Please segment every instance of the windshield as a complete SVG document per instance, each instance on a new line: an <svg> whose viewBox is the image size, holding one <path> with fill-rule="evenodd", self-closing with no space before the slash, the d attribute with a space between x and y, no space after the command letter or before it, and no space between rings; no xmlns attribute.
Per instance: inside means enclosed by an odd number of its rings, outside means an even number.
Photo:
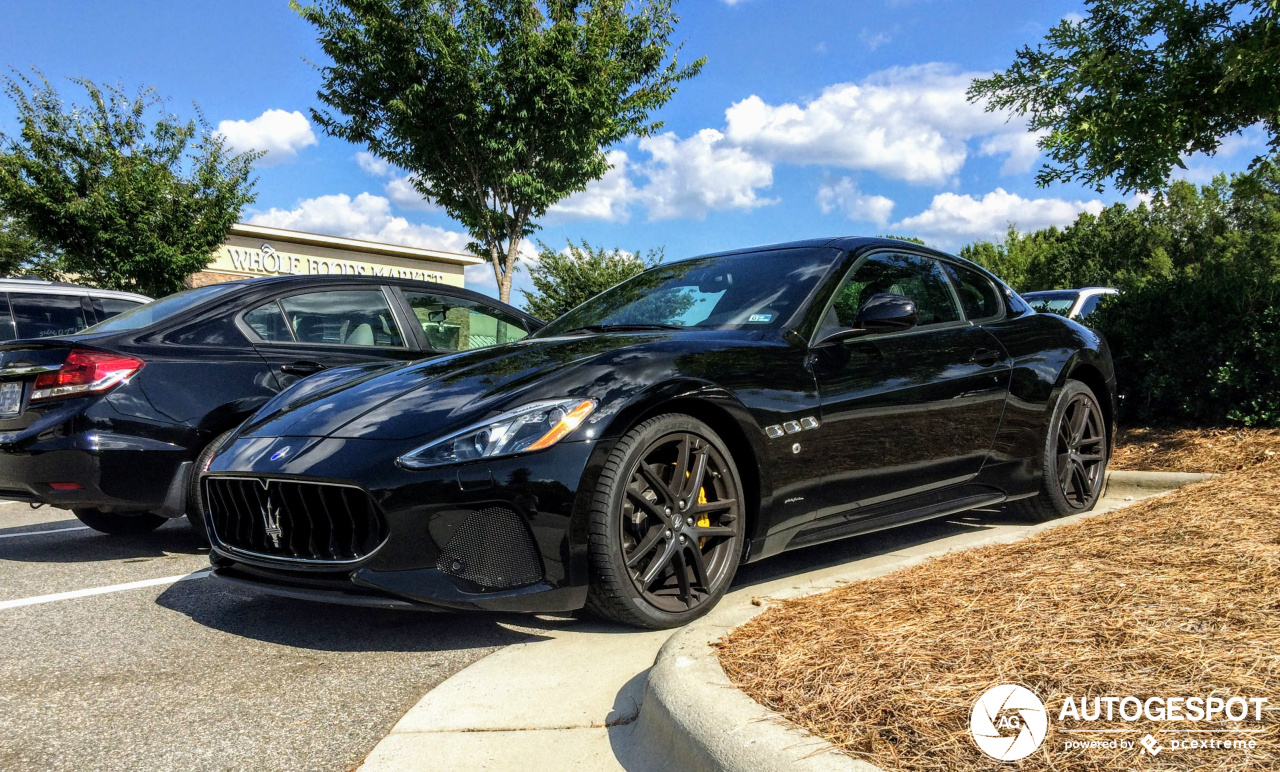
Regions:
<svg viewBox="0 0 1280 772"><path fill-rule="evenodd" d="M144 304L123 312L105 321L82 330L80 334L126 331L144 328L182 312L201 302L239 287L237 282L211 285L181 292Z"/></svg>
<svg viewBox="0 0 1280 772"><path fill-rule="evenodd" d="M839 255L839 250L824 248L792 248L725 256L698 258L654 267L596 296L547 325L535 337L548 337L578 330L617 327L639 327L719 329L776 329L792 316Z"/></svg>
<svg viewBox="0 0 1280 772"><path fill-rule="evenodd" d="M1036 312L1048 312L1066 316L1078 298L1078 293L1074 291L1062 291L1058 292L1038 292L1023 294L1023 298Z"/></svg>

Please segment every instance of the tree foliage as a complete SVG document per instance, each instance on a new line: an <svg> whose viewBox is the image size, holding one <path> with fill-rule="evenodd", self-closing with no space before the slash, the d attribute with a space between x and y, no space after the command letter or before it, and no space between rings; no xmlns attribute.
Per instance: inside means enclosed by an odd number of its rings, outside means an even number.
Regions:
<svg viewBox="0 0 1280 772"><path fill-rule="evenodd" d="M525 295L525 309L531 314L548 321L554 319L607 289L661 262L665 252L661 249L631 253L616 248L612 250L592 246L584 240L578 246L569 241L566 250L558 251L539 241L539 254L537 263L524 267L529 273L534 287L533 291L521 290Z"/></svg>
<svg viewBox="0 0 1280 772"><path fill-rule="evenodd" d="M680 67L670 41L678 21L670 0L448 0L323 0L314 5L292 7L320 31L320 44L332 63L322 68L323 84L318 98L332 110L312 112L327 133L366 146L375 155L410 172L414 187L466 227L474 239L470 248L489 259L503 300L508 300L520 244L551 205L599 178L610 168L604 151L626 137L650 135L662 126L650 116L673 96L678 83L698 73L704 60Z"/></svg>
<svg viewBox="0 0 1280 772"><path fill-rule="evenodd" d="M1037 177L1040 184L1077 180L1100 190L1107 179L1124 191L1161 189L1186 153L1214 153L1225 138L1261 122L1268 129L1272 151L1280 149L1280 4L1275 0L1087 0L1088 14L1084 21L1064 20L1052 28L1041 45L1021 48L1009 69L973 82L968 95L974 100L985 99L988 109L1007 109L1029 118L1029 129L1047 132L1040 143L1050 160Z"/></svg>
<svg viewBox="0 0 1280 772"><path fill-rule="evenodd" d="M242 206L253 201L252 164L258 153L232 154L202 119L185 121L164 109L164 103L151 88L130 97L119 87L101 86L80 78L74 81L86 91L88 105L67 107L48 80L19 77L6 79L5 91L16 107L21 130L17 136L0 136L0 207L18 221L22 230L58 257L57 269L81 282L105 288L136 291L159 297L177 291L189 275L204 268L237 219Z"/></svg>
<svg viewBox="0 0 1280 772"><path fill-rule="evenodd" d="M0 211L0 276L9 277L27 273L26 268L41 257L41 250L37 242L22 226L20 222Z"/></svg>
<svg viewBox="0 0 1280 772"><path fill-rule="evenodd" d="M1220 176L1204 187L1177 181L1164 193L1134 208L1117 203L1097 216L1085 213L1067 228L1050 228L1025 234L1011 228L1003 243L979 242L962 249L962 255L983 264L1022 290L1114 285L1122 294L1106 298L1089 323L1103 332L1113 351L1125 420L1280 425L1280 169L1268 160L1246 175Z"/></svg>

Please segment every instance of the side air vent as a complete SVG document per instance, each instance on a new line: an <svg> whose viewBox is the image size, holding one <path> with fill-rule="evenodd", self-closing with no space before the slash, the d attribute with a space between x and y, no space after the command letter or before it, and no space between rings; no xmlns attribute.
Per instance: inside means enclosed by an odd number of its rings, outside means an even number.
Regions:
<svg viewBox="0 0 1280 772"><path fill-rule="evenodd" d="M437 559L437 568L446 574L457 577L488 589L506 589L531 585L544 578L540 556L528 527L518 513L507 507L491 507L473 512L456 531Z"/></svg>

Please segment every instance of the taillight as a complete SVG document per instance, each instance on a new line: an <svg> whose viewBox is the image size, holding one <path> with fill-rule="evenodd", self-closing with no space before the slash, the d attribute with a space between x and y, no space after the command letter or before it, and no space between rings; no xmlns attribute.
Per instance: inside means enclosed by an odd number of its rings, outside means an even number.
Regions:
<svg viewBox="0 0 1280 772"><path fill-rule="evenodd" d="M31 402L61 397L105 392L129 378L145 364L141 360L117 354L73 348L59 370L40 374L37 378L30 398Z"/></svg>

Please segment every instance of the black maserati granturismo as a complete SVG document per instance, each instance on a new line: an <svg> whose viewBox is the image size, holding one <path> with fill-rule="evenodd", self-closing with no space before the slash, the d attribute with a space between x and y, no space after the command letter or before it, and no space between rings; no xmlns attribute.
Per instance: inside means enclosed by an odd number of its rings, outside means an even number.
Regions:
<svg viewBox="0 0 1280 772"><path fill-rule="evenodd" d="M663 264L609 289L522 341L387 369L346 369L315 376L274 398L222 444L202 472L202 497L217 578L292 597L384 607L551 611L583 608L626 624L657 628L679 625L708 611L727 589L739 565L794 548L1003 502L1036 519L1089 510L1100 495L1113 434L1114 378L1108 347L1097 333L1055 314L1037 314L996 277L972 263L920 246L887 239L842 238L759 247Z"/></svg>

